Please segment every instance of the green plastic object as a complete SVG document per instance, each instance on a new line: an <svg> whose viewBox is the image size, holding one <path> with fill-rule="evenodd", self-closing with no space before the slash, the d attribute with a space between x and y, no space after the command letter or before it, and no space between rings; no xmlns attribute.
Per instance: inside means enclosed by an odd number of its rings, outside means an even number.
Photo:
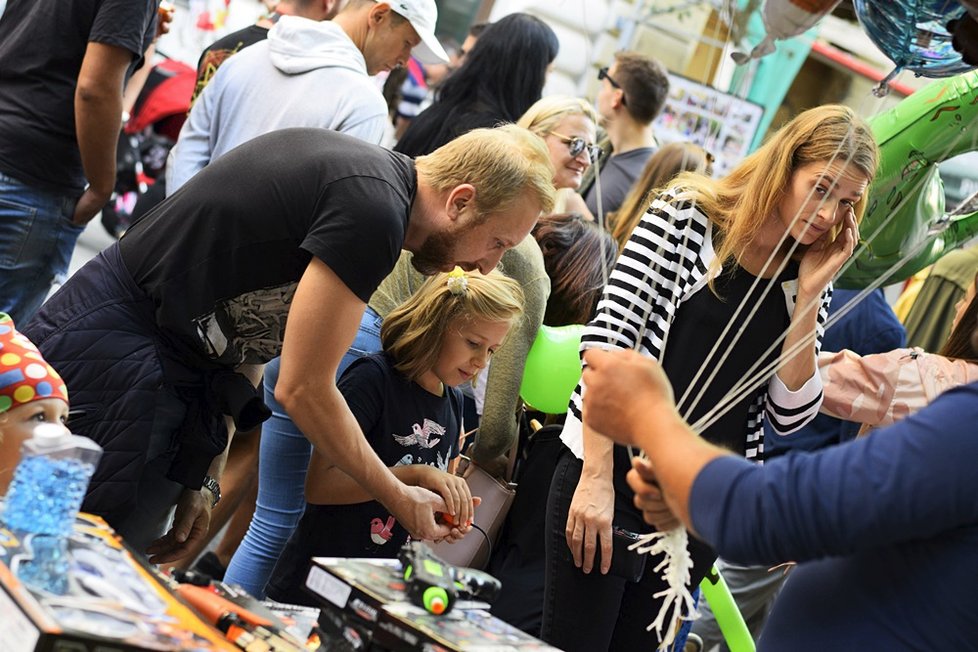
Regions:
<svg viewBox="0 0 978 652"><path fill-rule="evenodd" d="M756 649L754 641L726 583L715 564L705 578L701 581L700 588L704 597L708 602L730 652L752 652Z"/></svg>
<svg viewBox="0 0 978 652"><path fill-rule="evenodd" d="M562 414L566 412L570 397L580 379L582 370L579 351L584 325L573 325L554 327L543 325L538 331L537 336L527 356L521 387L521 397L532 408L548 414Z"/></svg>
<svg viewBox="0 0 978 652"><path fill-rule="evenodd" d="M879 170L871 185L866 212L860 227L860 236L869 240L865 249L857 249L856 258L836 282L839 287L854 289L863 288L884 276L883 285L903 280L931 264L943 255L978 234L978 212L950 216L946 215L943 188L938 171L938 163L962 153L978 149L978 141L972 127L978 117L978 70L932 83L915 92L891 109L868 119L881 153ZM894 269L889 269L914 251L914 255Z"/></svg>
<svg viewBox="0 0 978 652"><path fill-rule="evenodd" d="M446 612L449 604L449 597L446 591L442 587L432 586L424 590L423 597L423 601L424 607L428 612L436 615L440 615Z"/></svg>

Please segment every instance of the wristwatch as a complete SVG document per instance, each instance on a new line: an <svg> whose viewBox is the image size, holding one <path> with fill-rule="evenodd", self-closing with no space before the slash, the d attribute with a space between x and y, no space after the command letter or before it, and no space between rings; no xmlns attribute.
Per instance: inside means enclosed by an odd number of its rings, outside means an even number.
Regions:
<svg viewBox="0 0 978 652"><path fill-rule="evenodd" d="M221 491L220 486L217 480L210 475L204 477L202 484L202 488L206 488L212 495L212 499L211 508L215 507L221 499Z"/></svg>

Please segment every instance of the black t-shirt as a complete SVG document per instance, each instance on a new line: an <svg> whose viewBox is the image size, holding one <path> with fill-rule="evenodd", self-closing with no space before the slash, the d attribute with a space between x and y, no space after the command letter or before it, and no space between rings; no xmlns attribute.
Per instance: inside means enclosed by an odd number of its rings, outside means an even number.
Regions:
<svg viewBox="0 0 978 652"><path fill-rule="evenodd" d="M712 359L712 363L696 382L694 388L682 409L691 404L724 353L730 353L687 420L693 423L715 407L731 389L745 377L747 372L788 328L791 316L783 284L798 277L798 264L790 262L773 285L734 347L729 346L757 301L752 299L733 321L733 317L756 277L737 265L727 266L714 282L718 297L707 287L701 288L678 308L661 363L672 384L677 401L682 397L715 343L729 323L734 322ZM741 455L745 455L745 436L750 405L756 400L756 392L751 392L701 434L706 440ZM768 365L780 355L781 346L777 346L764 359L754 372ZM750 296L758 299L769 282L763 278Z"/></svg>
<svg viewBox="0 0 978 652"><path fill-rule="evenodd" d="M197 66L197 77L195 87L191 99L191 103L195 102L197 98L209 82L218 69L228 58L246 47L267 39L269 29L256 25L251 25L242 29L227 35L216 41L206 48L202 53Z"/></svg>
<svg viewBox="0 0 978 652"><path fill-rule="evenodd" d="M456 388L447 388L443 397L435 396L396 371L388 355L379 353L360 359L350 366L338 382L338 386L371 446L386 465L427 464L445 471L450 460L458 455L458 442L461 426L462 394ZM268 596L275 600L295 604L316 605L303 589L312 556L394 558L409 534L378 501L350 505L307 505L304 515L281 555L267 587Z"/></svg>
<svg viewBox="0 0 978 652"><path fill-rule="evenodd" d="M89 41L123 48L132 53L134 63L129 72L133 70L155 35L158 0L9 0L0 24L0 170L20 181L67 194L80 194L86 185L75 133L74 98L78 75Z"/></svg>
<svg viewBox="0 0 978 652"><path fill-rule="evenodd" d="M412 159L333 131L303 128L274 131L241 145L204 168L181 189L133 225L119 243L122 258L134 281L156 304L156 321L172 348L195 359L224 366L266 362L280 353L287 315L298 282L313 255L321 259L364 303L394 266L401 249L416 188L416 176Z"/></svg>

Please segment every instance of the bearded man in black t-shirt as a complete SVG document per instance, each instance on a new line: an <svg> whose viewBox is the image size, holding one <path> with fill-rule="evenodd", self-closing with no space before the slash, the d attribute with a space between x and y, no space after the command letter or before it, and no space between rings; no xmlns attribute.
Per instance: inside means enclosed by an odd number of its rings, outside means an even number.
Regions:
<svg viewBox="0 0 978 652"><path fill-rule="evenodd" d="M82 509L104 516L128 541L160 563L178 558L207 531L228 440L225 415L242 431L255 427L269 414L254 388L265 362L282 355L276 397L319 452L372 493L415 538L440 538L450 531L433 517L446 506L433 492L399 483L368 445L335 383L336 368L356 334L368 298L393 267L402 248L414 253L414 263L425 275L459 266L489 272L507 250L527 237L539 214L553 208L553 172L544 142L524 129L509 126L474 130L417 161L339 133L316 129L287 129L256 138L209 165L180 190L130 228L125 237L90 262L56 293L24 330L64 378L72 396L71 430L99 442L105 450ZM161 538L168 514L176 504L174 526Z"/></svg>

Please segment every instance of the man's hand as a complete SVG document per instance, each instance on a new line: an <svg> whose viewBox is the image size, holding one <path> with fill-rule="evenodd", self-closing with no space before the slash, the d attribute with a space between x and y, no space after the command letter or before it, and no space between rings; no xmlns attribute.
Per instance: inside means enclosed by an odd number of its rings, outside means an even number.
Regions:
<svg viewBox="0 0 978 652"><path fill-rule="evenodd" d="M629 485L635 493L634 500L635 506L643 512L643 517L646 522L662 532L674 529L682 524L669 507L661 490L658 485L654 470L650 462L642 458L636 457L631 460L633 468L628 473L626 478Z"/></svg>
<svg viewBox="0 0 978 652"><path fill-rule="evenodd" d="M404 485L402 490L401 497L387 506L400 524L408 531L412 538L422 540L439 540L448 536L453 528L449 524L438 524L435 519L435 512L448 513L448 508L444 500L438 495L424 488Z"/></svg>
<svg viewBox="0 0 978 652"><path fill-rule="evenodd" d="M444 520L449 521L459 529L463 535L469 531L474 514L474 506L482 500L473 498L468 485L464 478L448 473L427 465L417 465L417 485L434 492L442 497L447 507L446 514L451 518Z"/></svg>
<svg viewBox="0 0 978 652"><path fill-rule="evenodd" d="M204 537L208 532L211 514L211 495L206 489L198 490L184 489L176 505L174 524L166 534L150 544L145 552L150 555L149 562L155 564L161 564L177 560L186 555L196 541Z"/></svg>
<svg viewBox="0 0 978 652"><path fill-rule="evenodd" d="M99 212L108 202L111 195L100 193L89 187L78 200L76 204L72 221L79 226L84 226L99 213Z"/></svg>
<svg viewBox="0 0 978 652"><path fill-rule="evenodd" d="M583 372L583 379L586 389L583 399L583 421L587 426L621 444L642 447L640 434L649 432L648 425L650 418L658 420L673 418L681 422L675 406L671 385L658 363L631 350L604 351L592 348L584 353L584 359L587 365Z"/></svg>
<svg viewBox="0 0 978 652"><path fill-rule="evenodd" d="M164 34L169 33L171 23L173 19L175 9L174 5L166 0L163 0L158 7L158 14L156 30L154 41L158 39ZM148 61L143 65L150 65Z"/></svg>
<svg viewBox="0 0 978 652"><path fill-rule="evenodd" d="M576 567L581 568L586 574L591 572L598 544L601 550L601 573L605 574L609 571L613 553L611 528L614 515L614 488L610 477L592 478L582 475L574 494L569 510L565 531L565 537Z"/></svg>

